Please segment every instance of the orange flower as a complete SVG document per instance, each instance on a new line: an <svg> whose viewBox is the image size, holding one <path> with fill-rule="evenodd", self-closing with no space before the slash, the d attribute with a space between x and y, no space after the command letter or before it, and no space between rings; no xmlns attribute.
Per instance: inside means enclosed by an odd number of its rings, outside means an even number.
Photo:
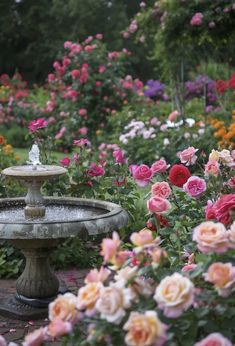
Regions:
<svg viewBox="0 0 235 346"><path fill-rule="evenodd" d="M3 145L5 143L5 139L1 134L0 136L0 145Z"/></svg>

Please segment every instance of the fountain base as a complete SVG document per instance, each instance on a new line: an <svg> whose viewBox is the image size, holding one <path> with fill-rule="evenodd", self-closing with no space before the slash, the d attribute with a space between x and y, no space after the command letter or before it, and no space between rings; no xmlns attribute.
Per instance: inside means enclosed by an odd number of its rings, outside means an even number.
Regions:
<svg viewBox="0 0 235 346"><path fill-rule="evenodd" d="M34 307L27 304L24 304L18 301L15 296L11 296L6 299L0 299L0 315L12 319L16 319L21 320L28 321L36 319L47 318L48 316L48 304L46 307L40 308Z"/></svg>

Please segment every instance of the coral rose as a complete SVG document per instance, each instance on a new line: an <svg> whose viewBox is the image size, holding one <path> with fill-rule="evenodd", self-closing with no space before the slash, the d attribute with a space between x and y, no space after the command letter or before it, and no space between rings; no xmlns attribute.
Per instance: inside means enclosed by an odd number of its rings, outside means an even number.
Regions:
<svg viewBox="0 0 235 346"><path fill-rule="evenodd" d="M143 187L148 185L153 175L153 173L152 171L147 165L143 164L142 165L134 167L133 166L132 173L133 177L136 182L138 186Z"/></svg>
<svg viewBox="0 0 235 346"><path fill-rule="evenodd" d="M154 174L157 173L162 173L166 172L166 171L168 167L168 166L165 160L163 159L157 161L152 164L151 169Z"/></svg>
<svg viewBox="0 0 235 346"><path fill-rule="evenodd" d="M191 197L198 197L203 193L206 191L206 184L205 180L200 178L196 176L191 176L183 186L183 190Z"/></svg>
<svg viewBox="0 0 235 346"><path fill-rule="evenodd" d="M72 332L72 325L71 323L67 321L63 321L59 319L54 319L48 326L48 334L53 338L57 338L70 333Z"/></svg>
<svg viewBox="0 0 235 346"><path fill-rule="evenodd" d="M164 198L168 198L170 196L171 192L171 191L170 187L168 183L163 181L164 182L158 182L152 185L151 190L152 196L155 196Z"/></svg>
<svg viewBox="0 0 235 346"><path fill-rule="evenodd" d="M127 288L120 288L117 284L113 284L108 287L104 287L101 291L100 296L96 304L96 308L100 313L101 318L106 320L111 323L118 324L120 323L122 319L126 314L125 309L130 307L131 299L132 301L133 295L131 289Z"/></svg>
<svg viewBox="0 0 235 346"><path fill-rule="evenodd" d="M211 221L207 221L202 223L194 229L193 236L193 240L196 241L198 249L202 252L205 253L215 252L216 253L222 253L228 250L228 235L229 235L226 229L222 223L215 223Z"/></svg>
<svg viewBox="0 0 235 346"><path fill-rule="evenodd" d="M21 344L24 346L38 346L42 345L44 341L46 338L46 328L42 328L42 327L40 328L35 330L31 333L27 335L26 336L23 343Z"/></svg>
<svg viewBox="0 0 235 346"><path fill-rule="evenodd" d="M210 162L209 160L205 166L205 170L204 173L206 177L210 175L216 176L217 177L220 173L219 165L218 161L213 160L215 161L210 160Z"/></svg>
<svg viewBox="0 0 235 346"><path fill-rule="evenodd" d="M154 311L146 311L145 313L131 312L129 317L123 328L127 333L125 337L125 344L129 346L149 346L151 345L160 346L164 344L166 340L166 326L160 321L156 312Z"/></svg>
<svg viewBox="0 0 235 346"><path fill-rule="evenodd" d="M232 346L232 343L228 340L230 339L225 338L222 334L218 333L211 333L205 338L199 342L193 345L196 346Z"/></svg>
<svg viewBox="0 0 235 346"><path fill-rule="evenodd" d="M112 238L106 238L102 240L101 248L101 252L100 254L104 257L104 261L107 262L111 261L116 255L119 247L121 243L119 236L117 232L113 232Z"/></svg>
<svg viewBox="0 0 235 346"><path fill-rule="evenodd" d="M176 164L172 166L169 173L169 179L172 184L176 186L181 187L186 183L188 179L191 175L190 170L189 172L188 168L181 164Z"/></svg>
<svg viewBox="0 0 235 346"><path fill-rule="evenodd" d="M147 202L147 207L150 212L153 213L159 214L167 212L171 207L171 205L170 203L167 199L155 196L153 197L151 197Z"/></svg>
<svg viewBox="0 0 235 346"><path fill-rule="evenodd" d="M76 308L77 302L77 297L71 293L66 293L63 295L59 295L53 302L49 304L49 318L52 322L55 318L65 321L74 322L78 317L78 312Z"/></svg>
<svg viewBox="0 0 235 346"><path fill-rule="evenodd" d="M207 273L204 276L205 280L213 284L218 292L219 295L225 297L229 296L230 293L235 284L235 267L233 267L231 263L226 263L216 262L209 266Z"/></svg>
<svg viewBox="0 0 235 346"><path fill-rule="evenodd" d="M78 292L77 303L77 308L81 310L87 309L86 310L88 311L85 312L90 313L94 309L96 302L100 295L100 292L104 285L100 282L91 282L80 288Z"/></svg>
<svg viewBox="0 0 235 346"><path fill-rule="evenodd" d="M158 304L158 307L163 310L165 316L172 318L176 318L182 315L183 311L187 310L192 304L194 300L194 286L192 282L187 278L178 273L174 273L174 274L170 276L166 276L160 283L157 287L155 293L154 298Z"/></svg>
<svg viewBox="0 0 235 346"><path fill-rule="evenodd" d="M192 165L196 162L197 158L198 157L194 154L199 150L192 147L188 147L188 148L178 153L178 157L180 158L181 163L188 165Z"/></svg>

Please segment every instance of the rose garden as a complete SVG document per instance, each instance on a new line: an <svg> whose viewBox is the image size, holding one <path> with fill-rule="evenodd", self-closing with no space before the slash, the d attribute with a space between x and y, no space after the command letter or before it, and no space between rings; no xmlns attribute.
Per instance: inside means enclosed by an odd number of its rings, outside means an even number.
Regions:
<svg viewBox="0 0 235 346"><path fill-rule="evenodd" d="M82 236L64 237L50 257L51 266L56 270L87 269L83 285L74 293L65 290L49 300L46 309L47 323L27 335L20 343L10 342L4 335L0 335L0 346L33 346L57 344L87 346L231 346L235 344L235 70L234 48L235 38L235 2L231 0L204 1L200 0L135 1L135 7L122 27L117 30L117 39L113 44L99 28L80 36L64 38L53 54L53 60L45 69L46 78L34 75L27 79L27 69L15 63L13 70L6 64L0 75L0 157L1 171L10 166L26 165L30 148L35 144L39 147L41 164L64 167L66 173L55 181L46 181L42 188L43 195L53 198L82 199L110 202L121 207L128 215L128 224L107 234L86 233ZM9 242L0 238L0 281L6 278L18 278L24 269L25 260L20 251ZM0 193L1 201L26 195L26 189L20 182L7 179L2 173L0 181ZM12 13L22 15L25 0L14 2ZM106 7L115 10L116 1L110 1Z"/></svg>

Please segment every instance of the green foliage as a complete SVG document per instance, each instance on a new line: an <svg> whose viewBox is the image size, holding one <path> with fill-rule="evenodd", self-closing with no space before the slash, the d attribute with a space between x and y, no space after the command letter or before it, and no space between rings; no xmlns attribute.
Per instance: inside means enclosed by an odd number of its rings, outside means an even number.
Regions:
<svg viewBox="0 0 235 346"><path fill-rule="evenodd" d="M5 242L0 242L0 278L6 277L7 278L14 277L18 276L21 272L23 268L23 256L20 252L20 251L9 245Z"/></svg>

